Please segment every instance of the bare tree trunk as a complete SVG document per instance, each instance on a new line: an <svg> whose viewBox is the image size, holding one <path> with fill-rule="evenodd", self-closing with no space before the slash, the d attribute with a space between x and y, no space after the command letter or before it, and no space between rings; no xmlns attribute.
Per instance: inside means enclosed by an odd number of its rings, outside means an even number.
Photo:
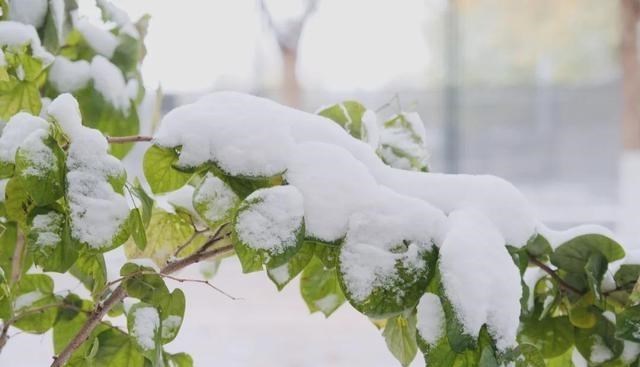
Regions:
<svg viewBox="0 0 640 367"><path fill-rule="evenodd" d="M297 59L297 50L285 47L281 47L281 51L283 62L282 87L283 99L284 103L290 107L299 108L301 107L301 89L296 75Z"/></svg>
<svg viewBox="0 0 640 367"><path fill-rule="evenodd" d="M629 150L640 149L640 66L638 61L637 28L640 11L640 5L637 0L621 0L620 6L622 26L621 33L621 50L623 101L622 130L623 145L625 150Z"/></svg>
<svg viewBox="0 0 640 367"><path fill-rule="evenodd" d="M640 0L620 0L621 22L621 42L620 55L622 70L623 101L622 130L623 153L620 158L619 169L619 211L616 231L620 239L628 243L637 242L640 237L640 190L640 129L640 68L638 54L638 23L640 16Z"/></svg>

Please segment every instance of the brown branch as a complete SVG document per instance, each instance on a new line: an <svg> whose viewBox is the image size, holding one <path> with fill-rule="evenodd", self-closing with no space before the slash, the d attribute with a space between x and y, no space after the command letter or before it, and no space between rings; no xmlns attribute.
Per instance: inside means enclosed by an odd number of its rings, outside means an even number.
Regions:
<svg viewBox="0 0 640 367"><path fill-rule="evenodd" d="M569 284L560 277L555 271L535 257L528 253L530 261L549 275L556 281L561 288L568 290L578 295L582 295L583 292Z"/></svg>
<svg viewBox="0 0 640 367"><path fill-rule="evenodd" d="M107 141L112 144L132 143L133 142L148 142L152 141L153 138L150 136L135 135L131 136L108 137L107 136Z"/></svg>
<svg viewBox="0 0 640 367"><path fill-rule="evenodd" d="M71 341L67 345L59 355L55 357L51 367L61 367L67 362L76 349L80 347L89 337L91 333L109 311L127 296L126 291L121 283L103 303L97 305L93 312L90 314L89 318ZM222 247L202 252L198 252L179 260L167 264L160 272L163 275L171 274L193 264L209 258L224 254L233 250L233 245L228 245Z"/></svg>
<svg viewBox="0 0 640 367"><path fill-rule="evenodd" d="M0 353L6 344L9 338L8 332L9 332L11 326L21 319L32 314L39 313L49 309L58 307L72 309L80 311L86 312L73 305L68 304L64 303L55 303L53 304L49 304L29 309L7 320L3 325L0 334Z"/></svg>
<svg viewBox="0 0 640 367"><path fill-rule="evenodd" d="M25 239L23 234L19 230L13 255L11 258L11 268L10 287L17 283L21 275L22 269L22 264L24 256L25 246Z"/></svg>
<svg viewBox="0 0 640 367"><path fill-rule="evenodd" d="M9 280L9 286L12 287L19 281L22 271L22 265L24 256L24 252L26 248L24 235L18 230L17 238L13 254L11 258L11 272ZM9 320L5 321L0 332L0 352L2 351L9 338L8 332L11 326L15 321L15 316Z"/></svg>

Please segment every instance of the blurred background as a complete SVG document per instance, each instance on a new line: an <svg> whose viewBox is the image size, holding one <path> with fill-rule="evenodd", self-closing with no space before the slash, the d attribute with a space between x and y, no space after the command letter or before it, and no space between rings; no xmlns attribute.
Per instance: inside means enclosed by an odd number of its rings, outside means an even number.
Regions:
<svg viewBox="0 0 640 367"><path fill-rule="evenodd" d="M354 98L385 117L401 109L419 112L426 125L433 171L495 174L512 181L532 201L542 220L557 229L589 221L611 227L630 246L640 246L640 74L638 64L638 20L640 5L634 0L341 0L113 0L134 18L149 13L151 20L147 41L148 54L142 71L149 88L161 87L164 94L163 112L212 90L237 90L264 96L313 113L320 106ZM320 314L309 315L294 282L279 295L264 274L240 275L239 265L232 260L224 262L213 283L243 300L232 301L203 287L189 285L187 317L180 336L168 349L192 354L198 366L397 366L375 327L346 304L327 321ZM50 350L34 348L27 358L50 358ZM91 0L82 1L82 13L99 16ZM413 365L425 366L419 357ZM39 343L50 343L44 336Z"/></svg>
<svg viewBox="0 0 640 367"><path fill-rule="evenodd" d="M211 90L233 89L264 96L307 111L346 99L358 99L371 109L380 109L382 119L400 108L419 112L425 122L430 142L432 171L497 174L515 183L532 200L543 220L560 228L588 221L619 228L625 227L623 211L621 159L624 149L623 136L635 135L630 147L637 148L640 137L640 126L623 128L623 46L625 18L634 43L636 38L635 0L508 0L182 0L179 5L170 1L117 0L118 4L135 18L148 12L152 18L147 40L148 54L142 70L149 87L161 86L165 95L163 107L166 111ZM82 12L99 16L90 0L86 0ZM637 61L637 47L633 43L625 50Z"/></svg>

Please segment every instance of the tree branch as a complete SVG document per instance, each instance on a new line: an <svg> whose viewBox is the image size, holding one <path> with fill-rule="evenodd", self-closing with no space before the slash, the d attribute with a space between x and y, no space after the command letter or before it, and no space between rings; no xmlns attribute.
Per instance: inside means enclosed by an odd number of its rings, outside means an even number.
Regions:
<svg viewBox="0 0 640 367"><path fill-rule="evenodd" d="M548 266L532 255L528 253L530 261L549 275L556 281L561 288L568 290L578 295L582 295L583 292L569 284L565 281L552 269Z"/></svg>
<svg viewBox="0 0 640 367"><path fill-rule="evenodd" d="M148 142L152 141L153 138L150 136L134 135L132 136L108 137L107 136L107 141L112 144L132 143L133 142Z"/></svg>
<svg viewBox="0 0 640 367"><path fill-rule="evenodd" d="M51 367L61 367L67 362L75 350L81 346L89 337L91 333L109 311L127 296L126 291L121 283L103 303L97 305L96 307L80 330L59 355L55 357ZM167 264L159 273L165 275L170 274L180 270L192 264L197 263L203 260L227 253L233 250L233 245L229 245L202 252L198 252L179 260Z"/></svg>
<svg viewBox="0 0 640 367"><path fill-rule="evenodd" d="M13 255L11 258L11 268L10 287L17 283L21 275L22 269L22 264L24 255L25 245L25 239L23 234L19 231L18 231L16 243Z"/></svg>
<svg viewBox="0 0 640 367"><path fill-rule="evenodd" d="M25 239L23 234L18 230L17 238L13 254L11 258L11 272L9 280L9 286L12 287L19 281L22 271L22 264L24 256L25 244ZM0 332L0 352L2 351L9 338L8 333L11 326L15 321L15 316L10 319L5 321Z"/></svg>

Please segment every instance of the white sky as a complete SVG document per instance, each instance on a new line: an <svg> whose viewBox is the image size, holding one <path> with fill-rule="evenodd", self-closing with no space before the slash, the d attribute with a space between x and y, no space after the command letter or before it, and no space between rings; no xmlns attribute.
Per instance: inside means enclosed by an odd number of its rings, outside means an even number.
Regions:
<svg viewBox="0 0 640 367"><path fill-rule="evenodd" d="M119 6L129 12L133 19L148 12L152 17L147 43L148 55L143 67L144 78L151 85L161 84L166 91L196 92L214 88L232 87L238 89L274 86L280 80L280 58L273 36L263 22L256 6L256 0L112 0ZM298 74L303 87L311 89L350 90L361 89L370 90L400 84L406 87L425 83L429 57L423 26L427 9L423 0L320 0L317 10L309 20L301 38ZM274 0L273 10L279 14L296 13L300 8L298 0ZM93 0L80 0L84 14Z"/></svg>

